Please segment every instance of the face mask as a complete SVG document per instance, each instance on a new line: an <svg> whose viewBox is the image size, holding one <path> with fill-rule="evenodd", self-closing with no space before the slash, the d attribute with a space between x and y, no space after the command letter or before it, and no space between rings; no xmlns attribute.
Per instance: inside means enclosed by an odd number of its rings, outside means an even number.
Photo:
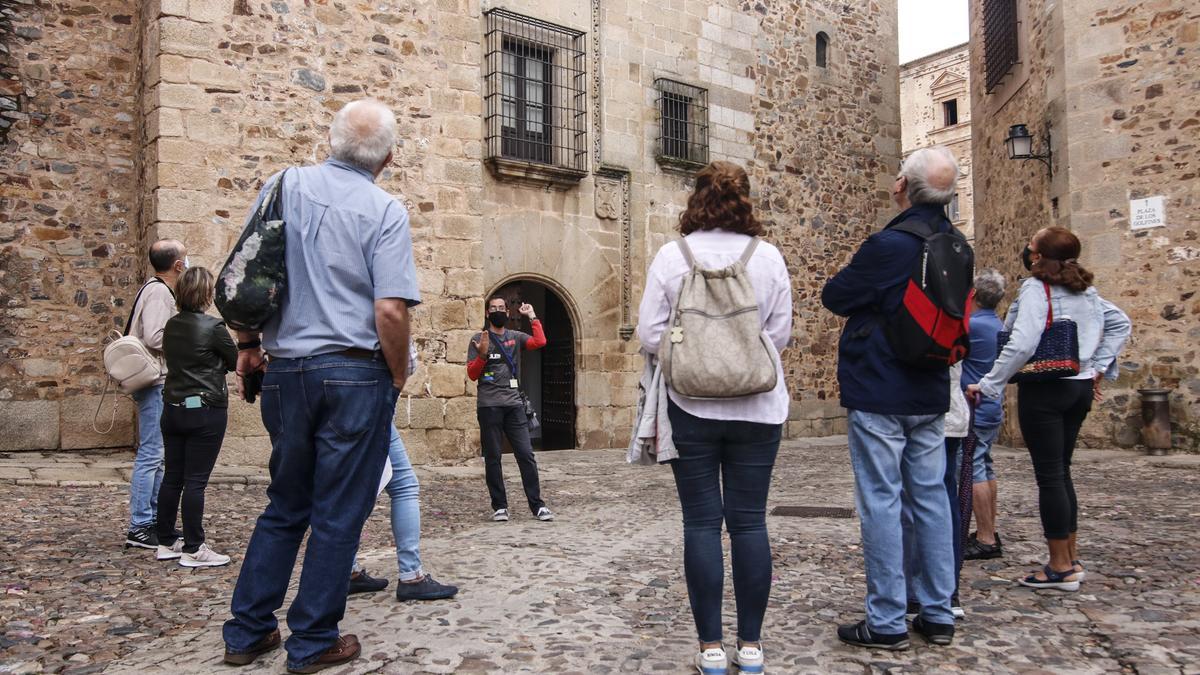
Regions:
<svg viewBox="0 0 1200 675"><path fill-rule="evenodd" d="M1027 271L1031 271L1033 262L1031 257L1033 252L1029 246L1027 245L1021 253L1021 259L1024 267Z"/></svg>
<svg viewBox="0 0 1200 675"><path fill-rule="evenodd" d="M505 326L508 320L508 315L506 311L491 311L488 315L489 322L496 328L501 328Z"/></svg>

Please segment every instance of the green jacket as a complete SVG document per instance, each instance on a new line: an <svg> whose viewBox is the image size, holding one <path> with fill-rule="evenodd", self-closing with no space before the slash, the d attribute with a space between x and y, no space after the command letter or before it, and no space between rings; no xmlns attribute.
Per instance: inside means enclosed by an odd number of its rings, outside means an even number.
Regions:
<svg viewBox="0 0 1200 675"><path fill-rule="evenodd" d="M163 393L164 403L180 405L188 396L199 395L206 406L224 408L229 404L225 375L236 368L237 349L223 321L203 313L181 311L168 321L163 334L163 351L167 365L167 375Z"/></svg>

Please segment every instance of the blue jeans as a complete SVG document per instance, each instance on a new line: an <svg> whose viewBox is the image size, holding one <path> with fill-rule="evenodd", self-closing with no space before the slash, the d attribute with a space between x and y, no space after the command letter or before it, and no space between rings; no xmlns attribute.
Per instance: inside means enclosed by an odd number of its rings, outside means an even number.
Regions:
<svg viewBox="0 0 1200 675"><path fill-rule="evenodd" d="M398 395L385 361L332 354L304 358L272 360L264 377L261 407L263 423L271 437L269 503L257 522L247 548L231 604L232 618L225 623L223 634L228 651L243 654L278 627L274 611L282 605L301 541L311 526L298 591L286 615L291 634L285 643L290 668L301 668L315 661L339 637L338 624L343 617L352 564L364 523L374 503L387 452L387 440Z"/></svg>
<svg viewBox="0 0 1200 675"><path fill-rule="evenodd" d="M391 501L391 511L390 518L396 549L399 572L399 578L401 582L418 580L424 576L420 560L419 548L420 538L420 516L419 483L398 430L392 426L388 452L393 472L390 480L385 487ZM354 572L362 568L355 559Z"/></svg>
<svg viewBox="0 0 1200 675"><path fill-rule="evenodd" d="M982 483L996 479L991 452L992 447L999 435L1000 427L996 426L982 428L977 426L975 430L977 442L973 460L973 483Z"/></svg>
<svg viewBox="0 0 1200 675"><path fill-rule="evenodd" d="M724 571L721 530L723 520L731 540L732 574L738 621L737 636L744 642L758 642L770 592L772 576L772 561L765 516L770 479L780 442L782 425L702 419L689 414L670 402L668 412L679 457L671 463L680 502L684 528L684 566L689 598L700 642L720 642Z"/></svg>
<svg viewBox="0 0 1200 675"><path fill-rule="evenodd" d="M943 415L890 415L848 410L850 455L855 475L856 506L860 516L867 583L866 610L868 627L873 633L893 635L906 632L905 617L907 587L905 570L903 508L911 509L914 565L913 593L927 622L953 624L950 601L954 588L954 564L950 512L945 485L946 454L943 433Z"/></svg>
<svg viewBox="0 0 1200 675"><path fill-rule="evenodd" d="M959 593L959 579L963 562L961 527L961 515L958 499L958 479L961 466L963 439L947 437L944 441L946 453L946 465L943 475L943 484L948 500L952 538L952 549L954 564L954 595ZM902 509L904 535L905 567L907 594L909 600L918 602L915 587L920 568L919 552L911 509L906 500Z"/></svg>
<svg viewBox="0 0 1200 675"><path fill-rule="evenodd" d="M164 444L160 426L164 403L162 396L164 385L160 384L148 387L134 393L133 398L137 406L139 440L134 462L130 486L130 529L154 525L156 521L158 496L164 473Z"/></svg>

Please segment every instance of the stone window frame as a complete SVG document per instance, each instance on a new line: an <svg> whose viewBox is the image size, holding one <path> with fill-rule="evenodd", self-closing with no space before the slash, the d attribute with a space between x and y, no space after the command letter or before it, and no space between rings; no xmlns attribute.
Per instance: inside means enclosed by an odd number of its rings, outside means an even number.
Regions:
<svg viewBox="0 0 1200 675"><path fill-rule="evenodd" d="M586 32L498 8L484 12L484 162L497 179L567 190L588 175ZM543 129L536 133L528 132L533 110L538 112L535 123ZM541 63L542 71L530 76L530 62Z"/></svg>
<svg viewBox="0 0 1200 675"><path fill-rule="evenodd" d="M815 54L814 63L818 68L828 68L828 55L830 44L829 34L822 30L816 32L815 39Z"/></svg>
<svg viewBox="0 0 1200 675"><path fill-rule="evenodd" d="M708 90L704 88L666 77L655 78L656 104L658 136L656 141L655 158L658 164L666 168L678 169L690 173L704 167L709 162L709 119ZM683 133L672 136L671 131Z"/></svg>
<svg viewBox="0 0 1200 675"><path fill-rule="evenodd" d="M960 124L958 112L958 97L950 97L939 101L942 113L942 128L947 128Z"/></svg>

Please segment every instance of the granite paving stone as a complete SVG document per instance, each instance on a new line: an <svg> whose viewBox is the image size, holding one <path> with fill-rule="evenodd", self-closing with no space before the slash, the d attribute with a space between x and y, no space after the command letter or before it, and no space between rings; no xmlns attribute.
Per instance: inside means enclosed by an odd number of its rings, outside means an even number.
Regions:
<svg viewBox="0 0 1200 675"><path fill-rule="evenodd" d="M513 521L491 524L479 460L456 467L419 467L423 513L422 561L435 577L463 588L451 602L398 603L392 594L396 572L384 497L365 529L362 557L371 572L393 580L386 592L350 598L341 630L359 635L364 658L330 673L688 673L695 636L682 573L682 530L670 469L626 466L621 451L539 452L545 497L559 519L538 523L523 507L516 467L506 458ZM951 648L932 647L915 635L909 652L882 654L843 646L834 639L834 625L861 617L864 582L857 519L771 516L768 522L775 564L772 597L763 632L768 671L778 673L1009 673L1200 673L1200 553L1193 544L1200 473L1189 464L1118 452L1084 458L1074 471L1081 504L1081 550L1090 575L1079 593L1033 592L1012 581L1043 563L1035 488L1027 454L1005 449L996 454L1005 558L966 564L962 596L967 615ZM251 526L266 501L263 484L214 484L208 493L206 526L211 547L234 556L230 567L193 571L154 560L152 552L123 548L127 487L28 486L0 481L0 673L283 672L284 656L278 652L237 671L222 666L220 629ZM844 437L785 442L775 469L770 505L853 507L852 479ZM731 582L726 584L725 637L732 642L735 626ZM228 478L266 480L263 472L239 467L221 471Z"/></svg>

